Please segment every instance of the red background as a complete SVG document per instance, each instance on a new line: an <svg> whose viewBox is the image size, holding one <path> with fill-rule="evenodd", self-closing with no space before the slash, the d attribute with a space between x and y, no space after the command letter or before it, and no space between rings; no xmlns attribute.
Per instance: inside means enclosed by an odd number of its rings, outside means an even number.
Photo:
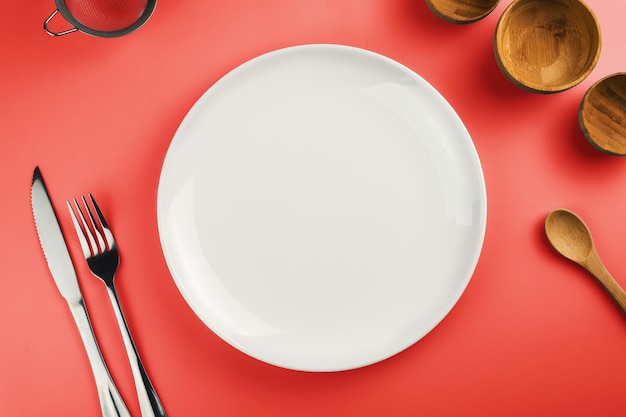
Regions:
<svg viewBox="0 0 626 417"><path fill-rule="evenodd" d="M117 280L122 305L145 364L170 416L571 416L625 416L626 318L593 279L577 266L557 256L543 236L543 219L552 208L566 207L579 213L591 227L600 255L617 280L626 288L625 244L626 240L626 160L598 153L585 142L577 124L577 108L587 87L608 74L626 70L624 49L626 1L588 0L603 29L603 50L598 66L586 81L569 91L547 96L524 92L508 82L498 69L491 47L496 22L509 1L504 0L487 19L467 26L450 25L435 17L422 0L227 0L159 0L154 16L139 31L117 39L101 39L78 33L55 39L43 33L42 22L54 8L53 0L3 1L0 31L0 416L98 416L99 406L86 355L68 309L50 277L36 237L30 209L29 191L33 167L40 165L59 213L73 257L80 261L79 248L63 206L64 200L90 191L96 195L115 232L123 257ZM401 62L427 79L451 102L470 131L483 164L488 196L488 222L483 253L466 292L445 320L417 344L386 361L357 370L323 374L290 371L255 361L226 344L200 322L177 291L161 253L156 222L156 196L161 164L175 130L195 100L219 78L244 61L274 49L304 43L339 43L370 49ZM75 262L95 326L112 373L133 415L140 415L130 373L104 286L89 274L84 262Z"/></svg>

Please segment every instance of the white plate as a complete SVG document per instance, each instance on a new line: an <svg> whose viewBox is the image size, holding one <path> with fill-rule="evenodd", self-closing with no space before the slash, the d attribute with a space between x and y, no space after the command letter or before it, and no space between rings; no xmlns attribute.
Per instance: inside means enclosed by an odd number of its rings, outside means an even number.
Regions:
<svg viewBox="0 0 626 417"><path fill-rule="evenodd" d="M243 64L218 81L193 106L176 133L165 158L158 191L158 225L165 258L180 292L201 320L228 343L259 360L290 369L313 371L338 371L364 366L384 359L410 346L437 325L456 303L471 278L482 247L486 221L486 194L479 158L464 125L446 100L420 76L393 60L365 50L339 45L306 45L274 51Z"/></svg>

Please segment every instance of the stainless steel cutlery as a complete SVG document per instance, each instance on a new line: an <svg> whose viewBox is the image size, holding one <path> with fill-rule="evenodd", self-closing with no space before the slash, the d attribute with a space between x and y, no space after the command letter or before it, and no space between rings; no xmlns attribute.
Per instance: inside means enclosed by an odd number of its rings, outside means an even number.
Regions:
<svg viewBox="0 0 626 417"><path fill-rule="evenodd" d="M83 195L80 200L67 201L67 205L87 263L92 273L104 282L116 316L130 362L139 401L142 417L166 416L163 407L141 361L124 317L115 286L114 280L120 261L118 248L112 233L93 196L89 193L89 202Z"/></svg>
<svg viewBox="0 0 626 417"><path fill-rule="evenodd" d="M39 241L45 256L49 269L61 294L67 301L83 341L95 379L103 417L131 417L129 411L113 381L102 356L90 322L84 299L81 292L74 267L39 167L34 171L31 189L31 204ZM142 417L166 417L165 411L140 359L121 308L114 281L120 260L118 248L112 233L103 215L94 198L89 193L89 199L83 197L66 202L87 263L92 273L104 282L116 316L128 356L136 388Z"/></svg>
<svg viewBox="0 0 626 417"><path fill-rule="evenodd" d="M36 168L33 175L31 190L31 206L39 240L50 271L61 294L67 302L80 333L93 373L97 389L103 416L108 417L130 417L130 414L111 377L97 344L72 262L53 206L49 198L48 192L39 168Z"/></svg>

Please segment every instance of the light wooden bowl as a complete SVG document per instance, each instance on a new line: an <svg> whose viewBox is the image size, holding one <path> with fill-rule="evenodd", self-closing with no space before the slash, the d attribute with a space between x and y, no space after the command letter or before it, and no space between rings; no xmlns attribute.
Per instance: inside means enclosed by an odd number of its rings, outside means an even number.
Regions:
<svg viewBox="0 0 626 417"><path fill-rule="evenodd" d="M494 51L498 64L505 75L517 86L536 93L556 93L576 86L590 74L599 59L601 47L601 32L599 24L592 10L582 0L514 0L505 10L497 24L494 40Z"/></svg>
<svg viewBox="0 0 626 417"><path fill-rule="evenodd" d="M463 24L472 23L484 18L494 10L498 4L500 0L426 0L427 4L434 14L445 21L457 24Z"/></svg>
<svg viewBox="0 0 626 417"><path fill-rule="evenodd" d="M626 72L612 74L598 81L589 88L583 97L578 113L579 125L584 136L589 143L599 150L608 154L620 156L626 156Z"/></svg>

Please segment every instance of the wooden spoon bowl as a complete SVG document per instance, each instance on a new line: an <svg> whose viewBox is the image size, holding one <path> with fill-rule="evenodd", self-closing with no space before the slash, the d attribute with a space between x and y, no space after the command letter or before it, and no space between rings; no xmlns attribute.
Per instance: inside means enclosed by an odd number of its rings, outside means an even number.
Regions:
<svg viewBox="0 0 626 417"><path fill-rule="evenodd" d="M498 65L507 78L520 88L537 93L554 93L566 90L579 84L590 74L599 59L601 47L601 32L599 24L592 10L582 0L514 0L505 10L497 24L494 40L494 51Z"/></svg>
<svg viewBox="0 0 626 417"><path fill-rule="evenodd" d="M579 124L582 132L587 141L597 149L608 154L620 156L626 156L626 73L616 73L598 81L589 88L582 99L578 114Z"/></svg>
<svg viewBox="0 0 626 417"><path fill-rule="evenodd" d="M582 219L574 213L565 209L557 209L550 212L545 218L545 232L548 239L556 251L566 258L578 264L588 271L604 288L619 306L626 315L626 292L610 274L600 259L595 247L590 231Z"/></svg>
<svg viewBox="0 0 626 417"><path fill-rule="evenodd" d="M498 4L500 0L426 0L426 3L436 16L449 23L462 24L472 23L484 18L494 10Z"/></svg>

